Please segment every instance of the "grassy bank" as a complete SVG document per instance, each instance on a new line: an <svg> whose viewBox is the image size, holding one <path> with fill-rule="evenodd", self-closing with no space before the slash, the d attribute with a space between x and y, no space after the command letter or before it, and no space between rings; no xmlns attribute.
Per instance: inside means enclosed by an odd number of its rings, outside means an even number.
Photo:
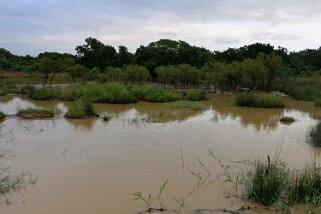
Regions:
<svg viewBox="0 0 321 214"><path fill-rule="evenodd" d="M271 95L267 94L252 92L248 93L242 93L237 95L235 100L235 104L238 106L245 107L267 108L281 108L285 107L285 106L281 98Z"/></svg>
<svg viewBox="0 0 321 214"><path fill-rule="evenodd" d="M309 101L320 100L321 98L321 80L319 79L305 78L287 78L289 79L284 79L276 81L273 86L274 90L278 90L283 92L291 96L296 99L301 100Z"/></svg>

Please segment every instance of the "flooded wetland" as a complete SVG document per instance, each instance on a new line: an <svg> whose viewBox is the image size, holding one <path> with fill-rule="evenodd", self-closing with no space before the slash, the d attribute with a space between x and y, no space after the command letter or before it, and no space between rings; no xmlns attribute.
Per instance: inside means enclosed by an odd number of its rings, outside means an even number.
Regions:
<svg viewBox="0 0 321 214"><path fill-rule="evenodd" d="M305 164L315 160L319 163L321 150L306 143L309 131L316 123L321 111L309 102L296 101L290 98L284 98L288 108L282 109L265 109L240 107L234 106L234 95L212 95L210 100L202 102L203 106L193 109L175 106L169 102L161 104L141 102L134 104L94 104L95 109L98 114L106 113L111 116L109 121L105 121L101 118L67 119L63 117L70 104L56 101L32 101L23 96L0 96L0 110L8 115L16 114L18 108L27 106L47 108L60 112L50 119L37 119L27 120L12 116L0 122L0 128L3 135L1 139L1 148L10 155L1 162L14 173L31 172L38 180L24 189L8 195L9 204L0 207L0 212L6 214L22 213L27 214L66 214L75 213L79 214L96 213L139 213L151 207L151 211L157 213L220 213L227 212L234 213L242 207L251 209L243 213L275 213L274 209L264 209L260 206L242 198L235 190L234 182L228 182L224 171L229 170L234 176L248 168L249 163L257 159L266 159L267 155L272 157L279 152L281 158L292 168L302 168ZM296 119L294 123L281 123L280 118L284 116L290 116ZM139 191L151 206L140 200L132 200ZM161 194L160 185L167 181ZM164 212L160 212L159 208L166 208ZM211 152L215 153L215 158L211 157Z"/></svg>

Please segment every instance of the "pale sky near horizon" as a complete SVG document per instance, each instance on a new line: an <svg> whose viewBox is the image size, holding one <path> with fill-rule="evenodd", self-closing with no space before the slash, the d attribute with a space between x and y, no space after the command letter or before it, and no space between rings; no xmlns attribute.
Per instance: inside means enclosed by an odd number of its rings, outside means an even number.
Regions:
<svg viewBox="0 0 321 214"><path fill-rule="evenodd" d="M163 38L184 40L193 45L204 47L213 50L224 50L230 47L238 47L256 42L270 43L275 46L282 46L291 51L309 48L319 48L321 44L321 0L271 0L267 1L259 0L116 0L1 0L0 7L0 46L9 50L14 54L23 55L27 54L36 55L41 52L51 51L75 53L74 49L76 45L84 44L84 39L90 36L98 39L105 43L113 46L126 45L132 53L141 45Z"/></svg>

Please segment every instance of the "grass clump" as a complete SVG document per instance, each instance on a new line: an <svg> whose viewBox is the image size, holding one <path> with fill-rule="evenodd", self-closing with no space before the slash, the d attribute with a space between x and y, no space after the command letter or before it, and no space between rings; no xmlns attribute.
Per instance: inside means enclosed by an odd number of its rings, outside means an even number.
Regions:
<svg viewBox="0 0 321 214"><path fill-rule="evenodd" d="M295 119L293 117L287 116L282 117L280 118L280 122L287 123L291 123L295 122Z"/></svg>
<svg viewBox="0 0 321 214"><path fill-rule="evenodd" d="M206 109L207 106L203 103L201 102L185 101L179 101L171 103L171 107L173 108L182 109L190 109L196 111L200 111Z"/></svg>
<svg viewBox="0 0 321 214"><path fill-rule="evenodd" d="M134 85L129 85L128 88L135 96L136 97L140 100L148 102L173 102L179 100L179 97L174 93L170 91L163 89L155 88L146 86Z"/></svg>
<svg viewBox="0 0 321 214"><path fill-rule="evenodd" d="M246 184L246 194L248 198L265 206L267 206L277 202L284 193L285 190L284 187L289 176L288 169L280 162L276 160L275 161L271 161L268 155L268 162L259 160L255 161L253 166L247 176L245 184Z"/></svg>
<svg viewBox="0 0 321 214"><path fill-rule="evenodd" d="M185 91L183 95L183 98L190 101L198 101L207 100L209 99L209 95L208 95L207 91L198 89L189 89Z"/></svg>
<svg viewBox="0 0 321 214"><path fill-rule="evenodd" d="M5 119L5 117L6 115L2 112L0 110L0 121Z"/></svg>
<svg viewBox="0 0 321 214"><path fill-rule="evenodd" d="M76 102L73 103L70 107L65 115L66 118L73 119L84 118L92 116L96 116L93 105L91 101L85 99L81 99Z"/></svg>
<svg viewBox="0 0 321 214"><path fill-rule="evenodd" d="M251 92L249 93L242 93L238 95L237 96L235 102L237 106L246 107L266 108L281 108L286 107L281 99L281 98L266 94Z"/></svg>
<svg viewBox="0 0 321 214"><path fill-rule="evenodd" d="M321 147L321 123L320 121L317 125L310 130L308 142L309 143L314 146L317 147Z"/></svg>
<svg viewBox="0 0 321 214"><path fill-rule="evenodd" d="M28 95L29 97L30 98L34 100L50 100L57 99L59 97L60 91L59 89L48 87L49 88L45 88L39 89L31 90Z"/></svg>
<svg viewBox="0 0 321 214"><path fill-rule="evenodd" d="M29 107L24 109L19 109L17 115L26 119L39 118L50 118L54 116L54 114L53 110L46 109L34 108Z"/></svg>

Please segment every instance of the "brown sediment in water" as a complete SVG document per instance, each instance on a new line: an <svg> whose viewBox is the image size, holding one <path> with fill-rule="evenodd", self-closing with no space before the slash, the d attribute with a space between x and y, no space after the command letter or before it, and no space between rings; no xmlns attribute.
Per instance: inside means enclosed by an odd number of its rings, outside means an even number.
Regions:
<svg viewBox="0 0 321 214"><path fill-rule="evenodd" d="M8 160L3 160L3 164L11 167L12 171L20 172L33 169L39 176L39 182L22 194L15 194L10 196L11 203L8 207L0 206L0 213L9 214L23 213L28 214L64 214L75 213L79 214L96 213L137 213L146 209L145 204L132 200L130 193L140 191L145 195L152 193L154 200L151 207L159 209L157 198L160 183L168 178L169 182L162 196L162 202L168 211L179 210L178 204L173 200L173 196L185 199L185 204L181 209L181 213L194 213L198 210L203 212L213 210L237 210L246 205L253 206L250 213L274 213L276 210L268 210L234 196L227 197L230 186L224 182L224 177L218 177L223 172L221 167L207 155L207 148L213 148L217 156L234 172L240 172L239 166L245 166L249 162L258 158L265 158L267 154L272 155L282 145L281 157L292 167L300 168L313 159L321 161L321 150L304 143L306 132L317 122L313 117L315 109L308 111L310 103L285 100L291 104L291 109L268 109L240 108L233 105L233 96L216 95L206 102L209 107L203 111L197 112L186 109L173 109L167 104L142 103L123 105L95 104L95 111L100 114L106 112L113 117L108 123L98 119L69 120L59 116L56 120L23 120L12 118L2 122L2 131L15 130L12 143L8 144L2 143L1 147L16 156ZM15 97L0 103L0 110L8 114L15 114L17 104L23 107L31 105L44 108L58 108L65 112L69 103L30 101L24 97ZM290 125L285 125L279 122L279 118L285 115L296 117L297 122ZM198 158L206 165L212 174L211 176L199 165ZM200 174L201 180L192 175L188 170L192 170ZM154 119L158 122L151 122L147 119Z"/></svg>

